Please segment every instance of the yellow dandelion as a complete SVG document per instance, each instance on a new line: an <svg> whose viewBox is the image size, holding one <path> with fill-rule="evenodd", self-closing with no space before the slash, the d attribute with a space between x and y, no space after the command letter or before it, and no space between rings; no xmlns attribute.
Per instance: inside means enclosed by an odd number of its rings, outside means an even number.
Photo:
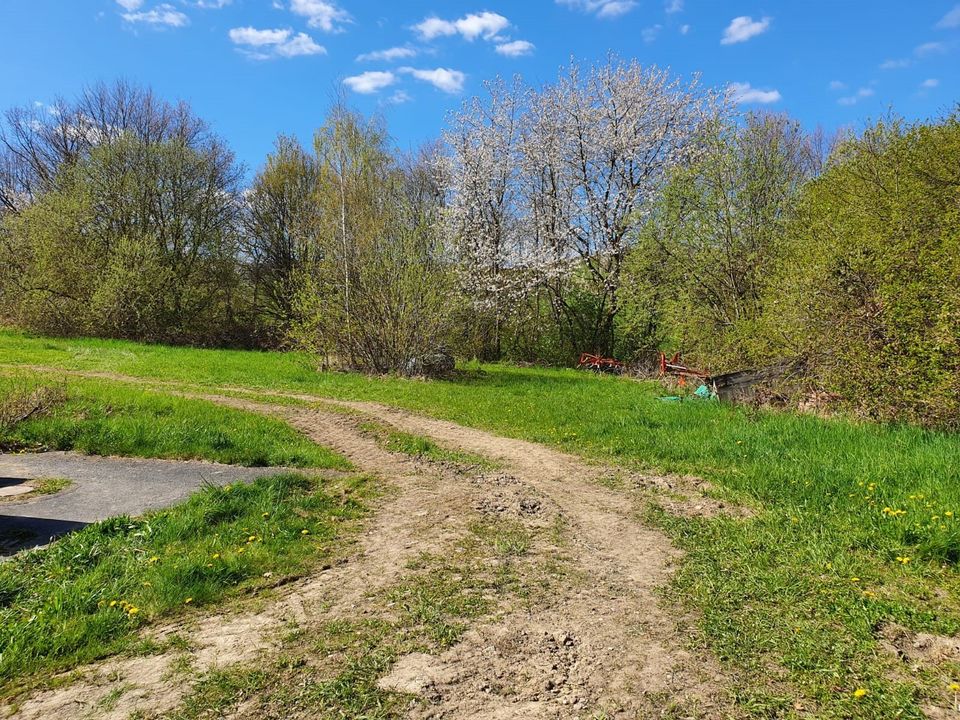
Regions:
<svg viewBox="0 0 960 720"><path fill-rule="evenodd" d="M308 535L310 531L308 529L304 529L300 531L302 535Z"/></svg>
<svg viewBox="0 0 960 720"><path fill-rule="evenodd" d="M153 564L159 561L159 557L157 556L153 556L149 559L149 563Z"/></svg>
<svg viewBox="0 0 960 720"><path fill-rule="evenodd" d="M954 682L949 685L949 689L954 692L960 692L960 683Z"/></svg>
<svg viewBox="0 0 960 720"><path fill-rule="evenodd" d="M253 542L257 539L256 536L252 535L250 535L247 540L248 543L252 543Z"/></svg>
<svg viewBox="0 0 960 720"><path fill-rule="evenodd" d="M856 583L860 582L861 578L859 577L853 576L855 577L851 577L850 580L851 582Z"/></svg>
<svg viewBox="0 0 960 720"><path fill-rule="evenodd" d="M135 606L131 606L127 611L130 616L135 615L139 612L139 608Z"/></svg>
<svg viewBox="0 0 960 720"><path fill-rule="evenodd" d="M152 583L149 581L145 581L141 584L145 587L152 587Z"/></svg>
<svg viewBox="0 0 960 720"><path fill-rule="evenodd" d="M875 593L872 591L868 590L864 590L862 593L863 596L868 597L874 597Z"/></svg>
<svg viewBox="0 0 960 720"><path fill-rule="evenodd" d="M864 688L858 688L852 693L853 697L858 699L863 697L867 695L869 691Z"/></svg>
<svg viewBox="0 0 960 720"><path fill-rule="evenodd" d="M907 556L897 556L896 559L898 562L904 565L908 564L910 562L911 558Z"/></svg>
<svg viewBox="0 0 960 720"><path fill-rule="evenodd" d="M212 556L213 559L218 559L220 558L220 554L218 553L214 553Z"/></svg>
<svg viewBox="0 0 960 720"><path fill-rule="evenodd" d="M245 552L245 548L241 547L238 549L238 553L242 554L243 553Z"/></svg>
<svg viewBox="0 0 960 720"><path fill-rule="evenodd" d="M191 597L189 597L184 600L184 604L189 604L193 602L193 598Z"/></svg>
<svg viewBox="0 0 960 720"><path fill-rule="evenodd" d="M944 516L949 518L953 517L954 514L953 511L945 511L944 514Z"/></svg>
<svg viewBox="0 0 960 720"><path fill-rule="evenodd" d="M111 600L109 604L109 607L115 607L118 603L119 602L115 600Z"/></svg>
<svg viewBox="0 0 960 720"><path fill-rule="evenodd" d="M269 512L263 512L262 515L263 518L268 518L270 514Z"/></svg>

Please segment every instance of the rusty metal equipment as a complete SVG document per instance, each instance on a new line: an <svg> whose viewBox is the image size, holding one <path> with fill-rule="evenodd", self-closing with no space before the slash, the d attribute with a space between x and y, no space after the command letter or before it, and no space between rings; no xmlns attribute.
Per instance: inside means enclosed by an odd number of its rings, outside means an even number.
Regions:
<svg viewBox="0 0 960 720"><path fill-rule="evenodd" d="M608 358L596 354L584 352L580 356L577 366L580 369L586 369L600 373L621 374L625 371L626 367L625 363L612 358Z"/></svg>
<svg viewBox="0 0 960 720"><path fill-rule="evenodd" d="M681 387L685 387L687 383L687 378L695 378L704 383L709 383L711 376L710 372L694 369L682 364L681 355L678 351L669 360L664 352L660 350L659 355L659 377L663 378L669 375L674 376L678 378L677 384Z"/></svg>

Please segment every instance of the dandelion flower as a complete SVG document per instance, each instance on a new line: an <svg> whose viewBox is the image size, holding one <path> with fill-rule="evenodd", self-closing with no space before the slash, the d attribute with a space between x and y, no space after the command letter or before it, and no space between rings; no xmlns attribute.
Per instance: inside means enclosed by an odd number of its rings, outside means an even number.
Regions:
<svg viewBox="0 0 960 720"><path fill-rule="evenodd" d="M114 607L119 603L115 600L111 600L109 604L109 607Z"/></svg>
<svg viewBox="0 0 960 720"><path fill-rule="evenodd" d="M945 511L944 514L944 516L949 518L953 517L954 514L953 511Z"/></svg>
<svg viewBox="0 0 960 720"><path fill-rule="evenodd" d="M261 516L265 519L269 517L270 513L268 512L263 512Z"/></svg>
<svg viewBox="0 0 960 720"><path fill-rule="evenodd" d="M159 557L157 556L152 556L149 560L149 561L151 564L155 563L159 561Z"/></svg>
<svg viewBox="0 0 960 720"><path fill-rule="evenodd" d="M191 597L189 597L184 600L184 604L189 604L193 602L193 598Z"/></svg>
<svg viewBox="0 0 960 720"><path fill-rule="evenodd" d="M139 610L140 609L135 606L130 606L127 611L130 616L136 615L139 611Z"/></svg>
<svg viewBox="0 0 960 720"><path fill-rule="evenodd" d="M960 683L954 682L949 685L949 689L954 692L960 692Z"/></svg>
<svg viewBox="0 0 960 720"><path fill-rule="evenodd" d="M218 559L220 558L220 554L218 553L214 553L212 556L213 559Z"/></svg>
<svg viewBox="0 0 960 720"><path fill-rule="evenodd" d="M309 530L308 529L304 529L300 531L302 535L307 535L309 534Z"/></svg>
<svg viewBox="0 0 960 720"><path fill-rule="evenodd" d="M868 691L864 688L857 688L853 693L853 697L858 699L863 697L867 695Z"/></svg>
<svg viewBox="0 0 960 720"><path fill-rule="evenodd" d="M910 562L911 558L907 556L897 556L896 559L899 562L904 565L908 564Z"/></svg>
<svg viewBox="0 0 960 720"><path fill-rule="evenodd" d="M861 578L855 576L850 578L850 581L854 583L860 582Z"/></svg>

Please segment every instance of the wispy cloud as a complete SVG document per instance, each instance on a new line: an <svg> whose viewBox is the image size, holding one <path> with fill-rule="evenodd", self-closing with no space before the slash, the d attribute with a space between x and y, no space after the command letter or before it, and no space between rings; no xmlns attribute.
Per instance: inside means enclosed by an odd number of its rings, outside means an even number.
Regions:
<svg viewBox="0 0 960 720"><path fill-rule="evenodd" d="M376 61L391 62L397 60L411 58L417 56L419 52L416 48L408 47L398 47L400 46L361 54L356 57L357 62Z"/></svg>
<svg viewBox="0 0 960 720"><path fill-rule="evenodd" d="M494 50L499 54L509 57L517 57L532 54L535 48L534 44L528 41L522 40L513 41L497 44Z"/></svg>
<svg viewBox="0 0 960 720"><path fill-rule="evenodd" d="M429 17L417 24L413 28L423 40L429 41L442 36L460 35L467 40L472 41L479 37L489 40L494 39L497 34L509 27L510 23L506 17L489 11L478 13L472 13L455 20L445 20L435 16Z"/></svg>
<svg viewBox="0 0 960 720"><path fill-rule="evenodd" d="M372 94L392 85L396 82L397 78L393 72L385 71L368 71L358 75L345 78L343 83L355 92L362 94Z"/></svg>
<svg viewBox="0 0 960 720"><path fill-rule="evenodd" d="M856 104L862 100L872 96L876 93L871 87L861 87L856 93L851 95L842 97L837 100L838 104L846 106L851 106Z"/></svg>
<svg viewBox="0 0 960 720"><path fill-rule="evenodd" d="M641 36L644 42L649 44L654 42L657 38L662 28L661 24L656 24L652 26L644 28L641 32Z"/></svg>
<svg viewBox="0 0 960 720"><path fill-rule="evenodd" d="M408 73L417 79L429 83L438 89L446 93L453 94L461 92L467 76L462 71L445 68L427 69L420 69L409 67L400 68L400 72Z"/></svg>
<svg viewBox="0 0 960 720"><path fill-rule="evenodd" d="M738 83L737 82L729 84L729 90L731 98L736 104L751 104L755 103L764 104L768 104L778 102L782 97L779 91L775 89L765 90L752 87L750 83Z"/></svg>
<svg viewBox="0 0 960 720"><path fill-rule="evenodd" d="M389 105L397 105L412 101L414 99L410 94L403 90L397 90L388 98L384 102Z"/></svg>
<svg viewBox="0 0 960 720"><path fill-rule="evenodd" d="M631 11L638 3L634 0L556 0L557 3L563 5L589 13L595 14L599 18L609 19L619 17Z"/></svg>
<svg viewBox="0 0 960 720"><path fill-rule="evenodd" d="M193 0L191 4L202 9L221 9L232 4L233 0Z"/></svg>
<svg viewBox="0 0 960 720"><path fill-rule="evenodd" d="M921 88L926 89L932 89L938 87L940 83L939 79L930 78L923 81L920 85Z"/></svg>
<svg viewBox="0 0 960 720"><path fill-rule="evenodd" d="M749 16L740 16L733 19L724 31L720 44L732 44L744 42L767 31L773 18L765 17L760 20L754 20Z"/></svg>
<svg viewBox="0 0 960 720"><path fill-rule="evenodd" d="M829 89L832 91L839 91L843 90L847 88L847 84L838 80L834 80L829 83Z"/></svg>
<svg viewBox="0 0 960 720"><path fill-rule="evenodd" d="M946 52L947 48L945 43L937 41L930 42L924 43L914 48L914 54L918 57L925 57Z"/></svg>
<svg viewBox="0 0 960 720"><path fill-rule="evenodd" d="M158 27L182 27L189 24L189 18L173 6L165 3L148 10L140 10L142 3L134 0L125 0L119 4L124 7L129 8L127 12L122 13L121 17L128 23L141 23Z"/></svg>
<svg viewBox="0 0 960 720"><path fill-rule="evenodd" d="M295 33L290 29L258 29L251 27L232 28L228 34L230 39L238 48L242 52L253 59L260 60L266 60L276 58L289 58L322 54L326 54L326 49L317 43L306 33Z"/></svg>
<svg viewBox="0 0 960 720"><path fill-rule="evenodd" d="M684 0L666 0L665 5L665 12L669 14L677 13L683 11L684 7Z"/></svg>
<svg viewBox="0 0 960 720"><path fill-rule="evenodd" d="M942 17L936 25L937 28L942 29L947 29L960 28L960 4L956 5Z"/></svg>
<svg viewBox="0 0 960 720"><path fill-rule="evenodd" d="M116 0L116 2L119 6L128 11L134 11L139 9L143 4L144 0Z"/></svg>
<svg viewBox="0 0 960 720"><path fill-rule="evenodd" d="M912 64L912 60L905 58L898 59L888 59L879 65L880 70L889 70L900 69L908 67Z"/></svg>
<svg viewBox="0 0 960 720"><path fill-rule="evenodd" d="M309 26L328 32L338 32L342 30L342 25L351 21L350 14L333 3L322 0L291 0L290 5L291 12L305 18Z"/></svg>

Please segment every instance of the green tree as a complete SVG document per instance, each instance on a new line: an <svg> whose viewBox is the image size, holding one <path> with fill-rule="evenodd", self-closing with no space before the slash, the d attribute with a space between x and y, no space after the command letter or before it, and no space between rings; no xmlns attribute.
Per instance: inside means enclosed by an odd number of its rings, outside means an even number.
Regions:
<svg viewBox="0 0 960 720"><path fill-rule="evenodd" d="M805 188L796 216L788 226L786 258L766 298L766 336L785 352L803 359L816 386L837 394L849 405L875 418L919 421L948 426L960 425L960 118L957 111L938 123L909 126L897 118L876 123L860 137L843 142L832 156L825 174Z"/></svg>
<svg viewBox="0 0 960 720"><path fill-rule="evenodd" d="M449 281L442 246L434 231L434 204L422 190L422 179L402 167L388 148L388 137L379 119L367 119L339 105L314 138L318 170L317 209L311 234L318 246L305 266L295 308L300 318L292 333L296 342L337 365L373 372L417 372L424 369L422 360L442 343L448 332Z"/></svg>

